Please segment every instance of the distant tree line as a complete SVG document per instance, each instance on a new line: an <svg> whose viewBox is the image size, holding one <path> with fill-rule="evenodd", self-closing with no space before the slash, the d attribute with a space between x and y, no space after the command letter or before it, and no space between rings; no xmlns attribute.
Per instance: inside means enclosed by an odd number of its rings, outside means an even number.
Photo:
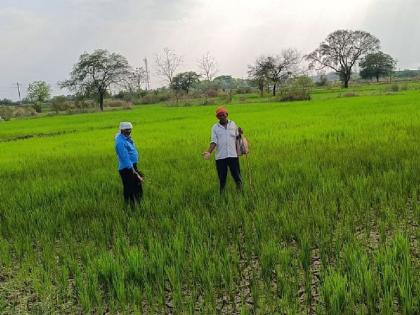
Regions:
<svg viewBox="0 0 420 315"><path fill-rule="evenodd" d="M233 89L248 91L258 91L262 95L267 92L280 99L308 98L307 93L313 83L309 75L313 71L320 73L316 82L321 85L328 81L325 70L333 71L346 89L349 86L355 67L359 66L361 79L378 81L383 77L405 77L418 76L420 72L407 70L395 72L396 60L380 50L380 41L368 32L347 30L337 30L327 36L314 51L304 56L294 48L283 49L280 53L271 55L262 55L256 58L253 64L248 65L248 79L236 79L228 75L217 75L218 67L215 59L208 51L197 62L198 71L179 71L183 63L183 58L167 47L162 52L154 56L154 73L165 82L166 87L150 90L150 79L151 75L147 59L143 59L144 64L132 67L124 56L101 49L96 50L91 53L83 53L75 64L67 80L59 82L59 86L73 93L75 99L95 99L100 109L104 109L105 98L115 95L118 99L140 98L147 102L162 100L154 96L171 93L177 100L182 97L202 95L207 99L219 91L231 94ZM43 104L50 99L51 89L45 81L35 81L28 86L26 101L32 103L36 111L41 111ZM0 105L14 105L12 101L5 99L0 101ZM307 91L299 97L295 91ZM63 102L64 97L54 100Z"/></svg>

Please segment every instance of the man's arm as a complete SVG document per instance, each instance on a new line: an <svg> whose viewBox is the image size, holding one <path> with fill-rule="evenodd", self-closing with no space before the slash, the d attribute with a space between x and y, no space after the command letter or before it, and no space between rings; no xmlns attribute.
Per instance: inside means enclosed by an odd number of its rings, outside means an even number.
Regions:
<svg viewBox="0 0 420 315"><path fill-rule="evenodd" d="M214 150L216 147L216 143L212 142L213 143L210 143L209 147L206 152L210 153L211 154Z"/></svg>
<svg viewBox="0 0 420 315"><path fill-rule="evenodd" d="M211 133L211 140L210 144L208 148L205 152L202 153L204 159L208 160L209 159L211 154L214 150L216 148L217 142L217 135L214 127L213 126Z"/></svg>

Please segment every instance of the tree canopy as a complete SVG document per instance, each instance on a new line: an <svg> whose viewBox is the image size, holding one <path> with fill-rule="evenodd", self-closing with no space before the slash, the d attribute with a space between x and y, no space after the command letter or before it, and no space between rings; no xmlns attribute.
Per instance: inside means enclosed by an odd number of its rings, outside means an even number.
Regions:
<svg viewBox="0 0 420 315"><path fill-rule="evenodd" d="M186 72L180 73L173 77L170 87L175 91L178 92L183 91L187 94L188 94L190 89L196 84L199 82L200 75L192 71L188 72Z"/></svg>
<svg viewBox="0 0 420 315"><path fill-rule="evenodd" d="M44 102L48 100L50 96L50 86L44 81L35 81L31 83L30 83L28 88L27 91L27 97L30 101L35 103L38 102Z"/></svg>
<svg viewBox="0 0 420 315"><path fill-rule="evenodd" d="M347 30L338 30L326 36L327 37L316 50L305 57L310 63L310 68L320 70L326 68L331 68L338 74L345 88L347 88L351 77L353 67L360 58L370 53L377 51L380 47L380 41L374 36L367 32L356 30L357 31Z"/></svg>
<svg viewBox="0 0 420 315"><path fill-rule="evenodd" d="M63 88L67 88L70 90L83 95L94 95L98 96L100 109L103 110L104 96L112 84L120 84L129 74L129 70L130 68L125 57L119 54L111 53L106 50L99 49L90 54L86 52L79 57L79 61L75 64L68 80L58 83Z"/></svg>
<svg viewBox="0 0 420 315"><path fill-rule="evenodd" d="M378 51L378 52L366 55L361 61L359 65L361 70L360 75L363 79L367 79L376 78L376 81L379 82L379 78L381 77L390 75L393 71L396 65L396 61L389 55L382 52L383 51Z"/></svg>
<svg viewBox="0 0 420 315"><path fill-rule="evenodd" d="M298 51L294 49L287 49L282 51L280 55L274 56L260 56L256 61L254 65L249 66L248 76L258 83L261 93L262 93L265 83L271 82L273 88L272 91L274 97L276 94L276 89L278 85L286 82L291 76L293 74L297 72L297 67L300 61L300 59Z"/></svg>

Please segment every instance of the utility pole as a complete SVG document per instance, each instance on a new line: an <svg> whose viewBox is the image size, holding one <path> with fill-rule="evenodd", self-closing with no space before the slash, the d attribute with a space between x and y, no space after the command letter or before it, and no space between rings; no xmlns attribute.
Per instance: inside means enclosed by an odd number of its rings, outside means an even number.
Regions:
<svg viewBox="0 0 420 315"><path fill-rule="evenodd" d="M18 81L16 84L18 93L19 101L20 105L21 103L21 99L20 86Z"/></svg>
<svg viewBox="0 0 420 315"><path fill-rule="evenodd" d="M143 60L145 65L146 79L146 91L150 89L150 78L149 74L148 63L147 58L143 58L145 59Z"/></svg>

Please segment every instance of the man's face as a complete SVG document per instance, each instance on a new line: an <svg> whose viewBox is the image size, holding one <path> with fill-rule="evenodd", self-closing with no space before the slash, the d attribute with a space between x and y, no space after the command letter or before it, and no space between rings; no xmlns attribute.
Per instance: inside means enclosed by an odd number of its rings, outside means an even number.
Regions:
<svg viewBox="0 0 420 315"><path fill-rule="evenodd" d="M228 114L226 113L219 113L217 116L217 117L219 120L220 124L225 124L227 121Z"/></svg>
<svg viewBox="0 0 420 315"><path fill-rule="evenodd" d="M131 131L133 130L130 129L123 129L122 131L121 129L121 133L126 136L127 136L127 137L131 135Z"/></svg>

